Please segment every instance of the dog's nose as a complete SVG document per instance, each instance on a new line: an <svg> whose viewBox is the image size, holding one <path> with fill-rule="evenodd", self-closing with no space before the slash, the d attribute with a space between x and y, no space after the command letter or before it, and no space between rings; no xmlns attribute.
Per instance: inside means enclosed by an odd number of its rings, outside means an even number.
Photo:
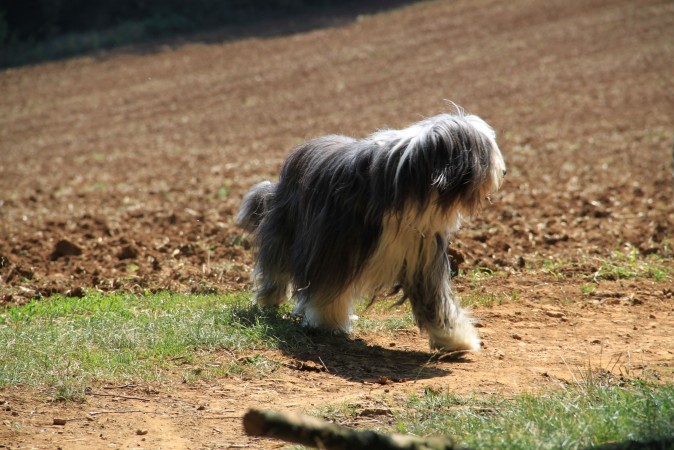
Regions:
<svg viewBox="0 0 674 450"><path fill-rule="evenodd" d="M505 176L507 172L507 170L505 167L502 172L503 172L503 176Z"/></svg>

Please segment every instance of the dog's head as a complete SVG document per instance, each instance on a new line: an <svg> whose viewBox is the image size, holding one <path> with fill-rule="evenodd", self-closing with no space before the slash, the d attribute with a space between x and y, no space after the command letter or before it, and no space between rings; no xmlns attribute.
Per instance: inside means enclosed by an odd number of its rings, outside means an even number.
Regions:
<svg viewBox="0 0 674 450"><path fill-rule="evenodd" d="M504 159L500 150L496 142L496 135L493 129L483 120L479 117L474 115L468 115L463 117L469 125L473 128L476 134L472 139L472 151L481 156L477 162L480 169L484 169L485 175L476 180L476 187L479 191L478 198L483 199L499 190L502 184L507 171Z"/></svg>
<svg viewBox="0 0 674 450"><path fill-rule="evenodd" d="M443 210L458 212L465 216L472 215L490 195L500 188L506 172L505 162L496 141L494 130L483 120L476 115L453 114L441 114L417 123L406 129L377 135L393 141L391 155L395 155L395 168L396 205L402 205L405 201L413 200L424 208L430 201Z"/></svg>

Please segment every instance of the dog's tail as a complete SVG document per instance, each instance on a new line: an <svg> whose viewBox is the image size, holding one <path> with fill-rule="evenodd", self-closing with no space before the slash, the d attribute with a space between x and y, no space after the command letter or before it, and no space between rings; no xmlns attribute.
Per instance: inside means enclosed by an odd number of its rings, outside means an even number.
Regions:
<svg viewBox="0 0 674 450"><path fill-rule="evenodd" d="M260 223L266 214L268 210L271 200L274 196L276 185L268 181L264 181L252 187L249 192L245 195L240 209L235 219L237 224L247 231L252 233L256 231Z"/></svg>

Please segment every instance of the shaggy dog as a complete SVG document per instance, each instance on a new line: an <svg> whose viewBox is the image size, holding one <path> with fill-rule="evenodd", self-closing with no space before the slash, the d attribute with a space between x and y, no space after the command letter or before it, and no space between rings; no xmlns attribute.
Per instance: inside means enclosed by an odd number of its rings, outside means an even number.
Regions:
<svg viewBox="0 0 674 450"><path fill-rule="evenodd" d="M254 186L244 199L236 221L253 235L258 249L254 274L257 290L254 300L263 305L279 305L292 292L296 298L295 312L302 315L305 325L349 333L354 300L393 286L399 287L410 302L417 325L428 332L431 349L450 351L479 349L480 341L470 316L450 288L450 266L447 252L449 240L458 230L463 220L476 212L488 195L499 188L506 172L505 164L491 127L478 116L459 113L434 116L403 129L379 131L361 140L339 135L319 137L299 145L283 164L278 184L265 181Z"/></svg>

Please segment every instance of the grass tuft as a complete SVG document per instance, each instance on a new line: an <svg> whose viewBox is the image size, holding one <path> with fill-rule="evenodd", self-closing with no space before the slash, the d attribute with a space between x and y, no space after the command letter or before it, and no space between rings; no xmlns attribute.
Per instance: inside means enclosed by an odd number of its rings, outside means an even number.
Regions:
<svg viewBox="0 0 674 450"><path fill-rule="evenodd" d="M671 264L671 260L654 253L646 255L642 254L637 248L631 245L627 245L621 250L613 250L607 258L583 258L578 261L555 259L544 259L539 267L541 271L557 280L572 278L580 275L583 279L596 283L602 280L608 280L613 281L625 279L646 279L661 282L669 280L674 276L674 268Z"/></svg>
<svg viewBox="0 0 674 450"><path fill-rule="evenodd" d="M268 373L276 367L274 363L260 356L214 364L204 364L210 354L219 349L242 352L302 344L303 334L288 316L289 309L267 310L250 305L249 298L240 294L222 296L210 295L148 294L138 296L131 294L104 295L93 293L80 298L54 297L7 310L0 317L0 387L22 384L47 387L55 399L70 400L82 399L87 385L94 379L101 381L125 381L132 380L155 381L163 379L168 369L179 363L189 365L192 375L183 377L188 379L213 373L232 375L257 372Z"/></svg>
<svg viewBox="0 0 674 450"><path fill-rule="evenodd" d="M564 389L534 394L521 394L507 399L499 395L474 397L461 396L444 389L425 387L423 392L404 398L386 396L369 401L382 406L377 432L411 434L422 436L450 436L461 445L475 449L579 449L620 442L631 442L635 445L615 448L674 448L674 385L653 383L640 379L627 380L604 370L580 370L580 377ZM372 421L362 419L364 410L371 406L351 403L324 406L314 414L327 420L352 426L360 424L372 427Z"/></svg>
<svg viewBox="0 0 674 450"><path fill-rule="evenodd" d="M358 320L354 321L354 331L359 334L385 334L392 335L401 330L407 330L416 328L416 326L409 302L398 304L399 297L389 299L382 299L371 304L364 302L357 304L355 313L358 317Z"/></svg>
<svg viewBox="0 0 674 450"><path fill-rule="evenodd" d="M637 249L632 246L628 246L625 251L614 250L611 254L610 260L599 260L601 265L592 276L592 281L605 280L615 280L639 278L651 279L659 283L672 277L672 268L667 265L661 256L653 254L641 257Z"/></svg>
<svg viewBox="0 0 674 450"><path fill-rule="evenodd" d="M674 436L674 385L655 385L640 381L635 381L618 384L602 382L603 377L590 377L591 382L575 386L563 391L522 395L511 399L495 398L461 398L449 393L426 389L423 395L412 397L396 411L397 424L395 431L424 435L442 434L454 436L463 444L472 448L528 449L533 448L581 448L613 442L632 440L636 441L665 440Z"/></svg>

